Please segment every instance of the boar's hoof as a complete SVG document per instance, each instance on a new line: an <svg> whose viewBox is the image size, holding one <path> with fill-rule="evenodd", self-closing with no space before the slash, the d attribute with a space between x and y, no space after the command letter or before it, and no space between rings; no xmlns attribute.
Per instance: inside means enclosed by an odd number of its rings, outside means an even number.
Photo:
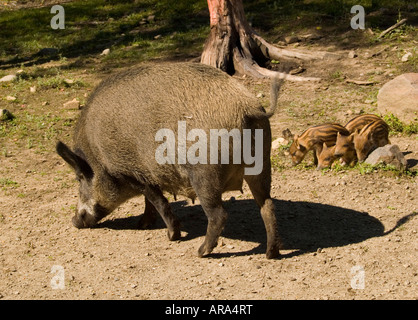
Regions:
<svg viewBox="0 0 418 320"><path fill-rule="evenodd" d="M277 244L279 245L274 245L270 247L267 248L266 254L266 258L269 259L273 259L278 258L280 257L279 246L281 245Z"/></svg>
<svg viewBox="0 0 418 320"><path fill-rule="evenodd" d="M177 230L172 231L174 230L168 230L167 232L168 238L171 242L172 241L180 240L181 236L180 229L175 229Z"/></svg>
<svg viewBox="0 0 418 320"><path fill-rule="evenodd" d="M143 230L150 228L156 221L156 216L152 216L146 215L145 214L141 216L137 226L138 229Z"/></svg>
<svg viewBox="0 0 418 320"><path fill-rule="evenodd" d="M213 249L216 245L216 242L214 245L210 246L207 245L206 241L204 241L204 242L200 247L198 251L198 257L203 257L210 254L213 250Z"/></svg>
<svg viewBox="0 0 418 320"><path fill-rule="evenodd" d="M280 257L280 254L278 249L276 250L268 250L266 253L267 260L268 259L274 259Z"/></svg>

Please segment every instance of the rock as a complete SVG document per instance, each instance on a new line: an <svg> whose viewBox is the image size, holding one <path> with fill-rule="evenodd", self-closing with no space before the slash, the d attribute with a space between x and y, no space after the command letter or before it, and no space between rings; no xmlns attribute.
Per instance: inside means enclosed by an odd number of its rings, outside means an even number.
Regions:
<svg viewBox="0 0 418 320"><path fill-rule="evenodd" d="M15 117L11 112L5 109L0 109L0 121L5 121L14 119Z"/></svg>
<svg viewBox="0 0 418 320"><path fill-rule="evenodd" d="M107 55L110 53L110 49L108 48L106 49L104 49L100 55L106 56Z"/></svg>
<svg viewBox="0 0 418 320"><path fill-rule="evenodd" d="M1 78L0 81L1 82L7 82L14 81L17 77L16 75L12 74L11 75L7 75Z"/></svg>
<svg viewBox="0 0 418 320"><path fill-rule="evenodd" d="M286 145L290 142L289 141L281 137L280 137L276 139L272 142L272 150L278 149L281 146Z"/></svg>
<svg viewBox="0 0 418 320"><path fill-rule="evenodd" d="M408 61L411 56L412 58L412 54L411 52L407 52L406 54L402 56L401 60L402 62L406 62Z"/></svg>
<svg viewBox="0 0 418 320"><path fill-rule="evenodd" d="M296 36L286 36L284 39L287 44L290 44L295 43L299 41L299 38Z"/></svg>
<svg viewBox="0 0 418 320"><path fill-rule="evenodd" d="M314 33L315 34L310 34L302 35L299 37L298 38L302 41L313 41L318 40L322 38L322 35Z"/></svg>
<svg viewBox="0 0 418 320"><path fill-rule="evenodd" d="M15 101L17 98L13 96L6 96L6 100L9 101Z"/></svg>
<svg viewBox="0 0 418 320"><path fill-rule="evenodd" d="M68 101L62 105L66 109L79 109L80 107L80 103L75 97L73 100Z"/></svg>
<svg viewBox="0 0 418 320"><path fill-rule="evenodd" d="M348 56L348 58L352 59L358 56L354 50L350 50L352 51L349 51Z"/></svg>
<svg viewBox="0 0 418 320"><path fill-rule="evenodd" d="M36 86L32 86L34 87L30 87L30 91L31 93L35 93L36 91Z"/></svg>
<svg viewBox="0 0 418 320"><path fill-rule="evenodd" d="M406 123L409 123L416 120L418 107L418 73L407 73L399 76L383 85L377 96L377 108L379 112L383 114L392 113L402 121Z"/></svg>
<svg viewBox="0 0 418 320"><path fill-rule="evenodd" d="M387 146L380 147L373 151L364 162L372 165L376 165L380 163L385 163L383 164L395 166L399 170L404 170L407 166L407 162L403 154L397 145L385 145Z"/></svg>

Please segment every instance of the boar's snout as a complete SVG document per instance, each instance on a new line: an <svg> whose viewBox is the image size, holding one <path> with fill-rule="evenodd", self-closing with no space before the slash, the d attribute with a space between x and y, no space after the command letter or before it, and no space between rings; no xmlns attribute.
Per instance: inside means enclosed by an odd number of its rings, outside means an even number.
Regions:
<svg viewBox="0 0 418 320"><path fill-rule="evenodd" d="M75 227L80 229L83 228L89 228L94 226L97 222L95 218L92 215L88 214L86 210L84 209L79 212L72 218L72 222Z"/></svg>

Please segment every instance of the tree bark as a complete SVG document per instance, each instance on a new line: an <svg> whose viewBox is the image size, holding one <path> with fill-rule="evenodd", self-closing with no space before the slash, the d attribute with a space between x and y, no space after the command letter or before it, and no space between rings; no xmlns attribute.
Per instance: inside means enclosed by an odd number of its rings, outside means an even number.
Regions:
<svg viewBox="0 0 418 320"><path fill-rule="evenodd" d="M291 81L316 81L320 80L319 78L307 77L300 77L270 70L262 67L269 59L300 59L304 60L323 59L328 53L316 52L312 53L288 50L275 47L270 44L254 32L248 23L244 12L242 0L207 0L210 14L210 34L206 41L203 52L201 56L201 63L213 66L222 70L230 74L239 73L257 78L272 77L285 78Z"/></svg>

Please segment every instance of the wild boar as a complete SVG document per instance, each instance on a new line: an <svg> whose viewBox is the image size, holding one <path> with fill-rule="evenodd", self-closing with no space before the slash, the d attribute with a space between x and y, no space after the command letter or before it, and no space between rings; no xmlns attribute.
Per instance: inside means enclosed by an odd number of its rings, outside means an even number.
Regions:
<svg viewBox="0 0 418 320"><path fill-rule="evenodd" d="M377 148L390 144L389 137L388 139L389 131L389 127L386 122L381 119L375 121L370 123L361 129L362 130L357 129L352 133L354 145L357 156L359 162L363 162L372 151Z"/></svg>
<svg viewBox="0 0 418 320"><path fill-rule="evenodd" d="M197 196L208 219L207 234L197 253L200 257L211 253L226 223L227 214L222 204L222 193L231 190L241 190L244 178L260 208L267 235L267 259L279 256L279 238L274 205L270 195L271 175L270 153L271 149L271 132L269 119L273 114L277 104L277 95L281 82L273 81L272 86L270 112L266 112L257 99L236 80L219 70L202 64L190 63L162 63L135 67L110 77L99 85L90 96L75 128L73 149L59 141L56 148L58 153L75 171L79 184L79 198L75 216L71 219L76 228L91 227L128 199L143 194L146 200L146 207L141 224L146 225L154 219L155 212L159 213L167 226L169 240L180 239L180 225L163 193L181 194L193 199ZM261 165L256 163L257 157L261 155ZM210 156L205 154L210 144ZM193 128L187 134L186 128ZM219 137L221 141L221 149L218 143Z"/></svg>
<svg viewBox="0 0 418 320"><path fill-rule="evenodd" d="M345 135L338 133L337 136L335 151L335 156L341 158L341 163L344 165L354 165L357 160L357 156L354 145L354 137L353 133L357 130L361 130L367 125L374 121L381 120L381 118L375 115L371 114L364 114L355 117L350 120L344 127L349 131L349 135Z"/></svg>
<svg viewBox="0 0 418 320"><path fill-rule="evenodd" d="M341 159L341 164L344 165L348 165L353 166L357 160L357 157L355 149L353 140L354 138L354 134L347 135L343 135L339 133L337 135L336 144L334 150L334 156Z"/></svg>
<svg viewBox="0 0 418 320"><path fill-rule="evenodd" d="M350 134L354 132L355 130L360 129L360 130L365 126L370 123L382 119L378 116L373 114L362 114L350 119L344 127L348 130Z"/></svg>
<svg viewBox="0 0 418 320"><path fill-rule="evenodd" d="M317 159L322 150L322 147L324 142L329 146L335 145L337 133L348 134L348 131L344 127L339 124L335 123L320 124L322 125L313 126L307 129L300 135L294 135L294 140L290 147L289 152L291 156L293 164L295 165L299 164L310 150L313 150L314 154L314 163L317 164L318 160Z"/></svg>
<svg viewBox="0 0 418 320"><path fill-rule="evenodd" d="M337 158L334 154L335 150L335 145L333 146L328 147L324 141L323 145L322 150L318 156L318 161L317 170L320 170L325 168L330 167Z"/></svg>

